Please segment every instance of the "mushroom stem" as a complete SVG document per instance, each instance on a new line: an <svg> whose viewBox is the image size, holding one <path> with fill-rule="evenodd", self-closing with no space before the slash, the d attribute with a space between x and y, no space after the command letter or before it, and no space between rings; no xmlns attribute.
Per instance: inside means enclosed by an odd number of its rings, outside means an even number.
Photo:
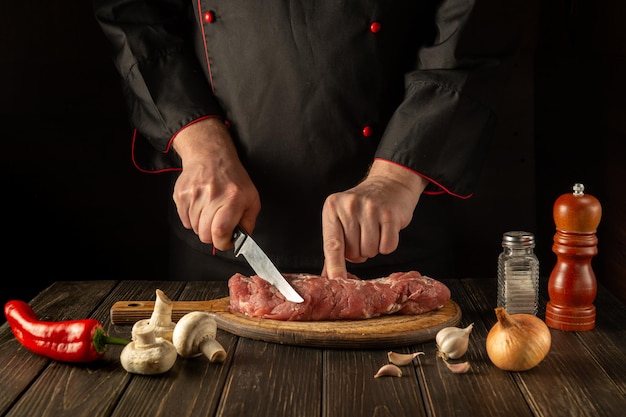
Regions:
<svg viewBox="0 0 626 417"><path fill-rule="evenodd" d="M143 347L146 346L153 345L157 343L155 332L153 327L149 326L142 326L141 328L137 328L133 334L136 347L137 346Z"/></svg>
<svg viewBox="0 0 626 417"><path fill-rule="evenodd" d="M171 319L172 317L173 303L169 297L161 290L157 288L156 292L156 296L154 308L150 319L150 323L156 327L162 327L167 326L169 327L172 323Z"/></svg>
<svg viewBox="0 0 626 417"><path fill-rule="evenodd" d="M172 320L173 301L161 290L157 288L156 293L156 298L153 311L151 315L150 319L143 319L136 322L134 327L139 328L149 325L154 327L154 331L157 337L161 337L171 342L172 340L172 336L175 324Z"/></svg>
<svg viewBox="0 0 626 417"><path fill-rule="evenodd" d="M199 347L202 352L209 360L209 362L223 362L226 358L227 354L222 345L215 339L211 337L207 337L204 341L200 343Z"/></svg>

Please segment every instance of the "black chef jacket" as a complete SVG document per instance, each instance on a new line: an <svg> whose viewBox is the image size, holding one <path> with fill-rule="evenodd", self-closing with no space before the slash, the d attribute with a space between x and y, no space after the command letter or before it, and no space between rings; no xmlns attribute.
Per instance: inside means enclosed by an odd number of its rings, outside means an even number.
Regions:
<svg viewBox="0 0 626 417"><path fill-rule="evenodd" d="M419 203L411 224L401 232L399 248L393 254L377 257L360 266L388 268L389 272L411 268L433 275L444 272L420 269L422 260L449 252L446 243L450 228L447 218L451 198L469 198L481 168L493 129L499 93L507 71L505 63L516 50L521 12L514 2L498 0L414 0L410 1L284 0L154 0L94 0L96 17L113 47L114 61L121 76L131 121L136 130L132 155L138 168L152 173L180 169L180 162L170 144L180 128L206 117L218 117L227 123L241 159L260 194L262 206L253 237L284 272L320 271L322 266L321 211L324 200L331 193L351 188L363 179L375 157L403 165L431 182ZM176 234L198 249L211 254L212 246L202 244L195 235L174 218ZM233 253L219 253L215 255L231 258Z"/></svg>

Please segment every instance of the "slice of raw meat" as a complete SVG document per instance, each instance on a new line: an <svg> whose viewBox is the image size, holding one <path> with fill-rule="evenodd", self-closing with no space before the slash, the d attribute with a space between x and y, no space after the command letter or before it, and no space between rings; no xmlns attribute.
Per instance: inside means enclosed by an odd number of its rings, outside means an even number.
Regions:
<svg viewBox="0 0 626 417"><path fill-rule="evenodd" d="M248 277L238 273L231 277L228 284L230 295L230 309L248 316L280 320L315 321L349 319L363 319L392 314L420 314L442 308L450 298L450 290L442 283L436 280L422 275L416 271L394 273L387 277L363 281L352 274L346 279L330 279L316 275L302 274L283 274L305 301L302 303L294 303L286 300L275 287L257 276Z"/></svg>

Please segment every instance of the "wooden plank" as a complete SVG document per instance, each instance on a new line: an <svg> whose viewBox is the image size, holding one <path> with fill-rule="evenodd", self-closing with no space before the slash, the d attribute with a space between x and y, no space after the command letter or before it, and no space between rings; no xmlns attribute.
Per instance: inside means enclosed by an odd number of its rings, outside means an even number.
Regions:
<svg viewBox="0 0 626 417"><path fill-rule="evenodd" d="M322 350L317 349L282 345L240 338L232 359L232 368L225 385L222 399L216 417L239 417L244 416L267 417L285 416L296 417L319 417L321 413L320 393L322 389L323 366L322 361Z"/></svg>
<svg viewBox="0 0 626 417"><path fill-rule="evenodd" d="M424 343L418 350L423 350L426 355L418 357L420 366L419 378L425 403L430 407L430 416L464 416L481 415L511 417L533 416L531 411L510 374L500 371L491 364L486 353L485 344L487 329L481 315L493 311L491 305L483 300L476 300L466 292L461 282L445 280L445 284L449 286L454 297L462 307L463 318L459 326L464 327L474 322L473 330L470 336L468 351L462 360L468 360L473 368L466 374L453 374L437 356L436 342Z"/></svg>
<svg viewBox="0 0 626 417"><path fill-rule="evenodd" d="M32 381L52 362L46 358L35 355L23 347L14 337L6 321L0 328L0 402L0 414L4 415L14 403L13 411L7 415L19 415L26 410L32 410L22 415L44 416L41 410L32 409L32 401L42 397L36 386L25 394L23 394ZM61 282L55 283L36 296L30 303L39 319L44 320L58 321L91 317L95 307L111 290L116 285L116 281L90 281L88 282ZM59 367L73 368L73 365L64 364Z"/></svg>
<svg viewBox="0 0 626 417"><path fill-rule="evenodd" d="M220 399L221 392L231 361L228 357L224 363L210 363L204 356L193 358L184 358L178 357L172 369L165 374L149 376L137 375L129 375L130 380L124 392L111 415L123 417L142 416L174 416L178 417L195 416L210 416L214 414ZM225 344L225 349L232 352L232 345Z"/></svg>
<svg viewBox="0 0 626 417"><path fill-rule="evenodd" d="M10 417L36 416L40 417L67 416L85 417L92 416L108 416L115 403L114 399L118 397L124 388L124 384L120 384L118 366L115 361L105 359L89 365L70 365L53 361L40 377L36 379L19 401L5 416Z"/></svg>
<svg viewBox="0 0 626 417"><path fill-rule="evenodd" d="M49 360L31 353L21 346L12 333L6 321L0 328L0 416L4 414L20 396L37 376L48 364Z"/></svg>
<svg viewBox="0 0 626 417"><path fill-rule="evenodd" d="M302 321L286 321L252 318L239 314L216 312L215 316L220 327L239 336L276 343L304 346L328 348L372 348L405 346L434 338L438 330L458 323L461 315L459 306L453 301L449 300L442 309L417 315L391 315L372 318L365 320L346 320L306 322Z"/></svg>
<svg viewBox="0 0 626 417"><path fill-rule="evenodd" d="M455 325L460 321L461 312L457 303L449 299L441 309L416 315L405 315L401 314L385 315L364 320L304 321L289 321L250 317L229 311L229 299L225 297L206 301L173 301L173 316L180 317L187 312L195 310L206 311L214 315L219 327L236 335L253 339L276 343L327 348L372 348L405 346L433 339L438 331L442 328ZM111 319L116 323L130 323L143 318L149 318L154 307L154 302L129 300L116 302L111 308Z"/></svg>
<svg viewBox="0 0 626 417"><path fill-rule="evenodd" d="M593 357L611 379L622 394L621 399L626 402L626 305L610 291L603 287L599 287L597 296L594 303L596 307L596 329L590 331L578 332L577 335ZM622 403L625 410L626 403Z"/></svg>
<svg viewBox="0 0 626 417"><path fill-rule="evenodd" d="M154 309L155 301L123 301L117 301L111 308L110 313L111 323L118 325L128 325L143 319L149 319ZM193 311L204 311L210 313L228 313L229 299L227 296L214 299L206 300L172 300L172 320L177 321L186 314Z"/></svg>
<svg viewBox="0 0 626 417"><path fill-rule="evenodd" d="M488 330L495 321L494 280L445 281L463 311L462 326L475 322L466 359L473 363L469 374L453 375L436 355L435 343L430 341L400 349L406 352L419 350L425 352L414 365L402 368L404 377L373 378L375 371L386 362L386 349L319 349L283 345L240 338L220 329L217 336L228 352L226 363L213 365L203 358L178 359L172 371L157 377L126 374L119 362L120 347L112 347L103 360L85 365L75 365L51 361L33 354L20 347L6 324L0 327L0 407L1 415L12 417L31 416L228 416L322 416L347 415L380 416L441 416L456 415L525 416L570 415L599 417L621 415L626 407L626 308L609 292L600 287L596 303L598 313L596 329L585 332L551 331L553 338L552 348L546 359L534 369L524 372L503 372L490 363L484 345ZM150 281L86 281L57 283L32 300L34 309L43 319L56 320L92 317L102 321L108 333L120 337L130 337L130 325L112 325L109 320L110 307L119 299L151 299L158 287L173 299L185 300L218 298L227 295L225 283Z"/></svg>
<svg viewBox="0 0 626 417"><path fill-rule="evenodd" d="M384 377L374 378L375 374L381 366L388 363L387 355L388 349L380 350L335 350L329 349L324 352L324 382L322 399L323 409L322 416L336 416L419 417L427 415L421 396L414 364L400 367L403 373L402 377ZM408 352L405 348L397 351Z"/></svg>
<svg viewBox="0 0 626 417"><path fill-rule="evenodd" d="M522 373L514 373L520 382L520 388L525 392L538 415L554 416L574 414L581 417L612 417L623 415L626 404L626 399L603 370L584 347L574 333L557 330L552 330L552 347L546 359L537 367Z"/></svg>
<svg viewBox="0 0 626 417"><path fill-rule="evenodd" d="M616 315L615 320L623 319L623 305L622 312L618 314L619 304L615 299L614 307L601 310L599 324L612 323L613 328L606 331L600 326L589 332L570 332L551 329L552 340L551 349L547 356L536 368L523 372L500 372L509 374L516 380L534 414L554 416L575 414L582 417L593 417L622 415L626 405L623 374L618 374L610 367L624 368L624 350L626 346L623 340L624 322L603 319L603 314ZM463 282L476 300L485 300L492 284L479 280L464 280ZM594 342L605 343L610 347L603 353L617 353L610 358L602 357L594 346ZM494 314L484 316L490 327L496 320ZM542 312L546 300L542 298ZM616 328L620 334L615 334Z"/></svg>

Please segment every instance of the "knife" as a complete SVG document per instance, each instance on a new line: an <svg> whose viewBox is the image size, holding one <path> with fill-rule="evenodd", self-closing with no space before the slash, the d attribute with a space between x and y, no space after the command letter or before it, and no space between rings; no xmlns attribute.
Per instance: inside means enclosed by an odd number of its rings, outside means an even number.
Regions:
<svg viewBox="0 0 626 417"><path fill-rule="evenodd" d="M251 237L241 226L237 226L233 235L234 250L235 256L243 255L246 260L258 276L276 287L283 296L289 301L297 303L303 302L303 299L288 282L258 245Z"/></svg>

